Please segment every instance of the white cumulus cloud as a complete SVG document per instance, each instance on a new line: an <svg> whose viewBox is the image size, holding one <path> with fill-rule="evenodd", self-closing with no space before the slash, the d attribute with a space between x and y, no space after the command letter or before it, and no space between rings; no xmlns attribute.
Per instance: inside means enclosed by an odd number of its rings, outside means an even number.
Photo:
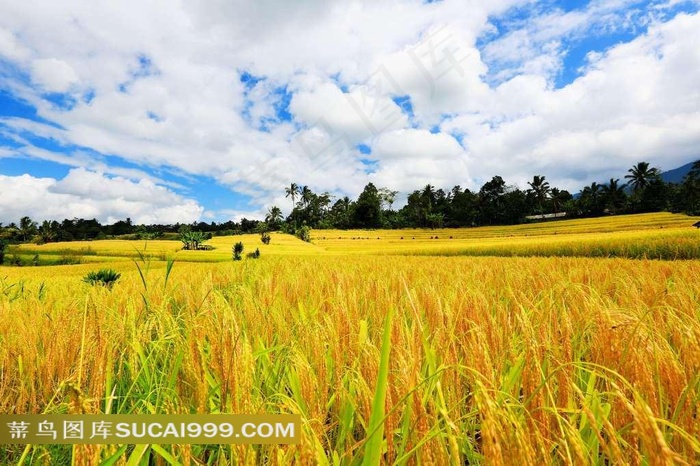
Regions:
<svg viewBox="0 0 700 466"><path fill-rule="evenodd" d="M63 93L69 90L71 86L78 81L78 77L74 69L67 62L54 58L48 58L44 59L37 59L32 64L32 79L44 89L49 92Z"/></svg>
<svg viewBox="0 0 700 466"><path fill-rule="evenodd" d="M19 176L8 176L0 175L0 203L1 221L5 223L16 222L22 217L27 215L35 219L52 219L59 220L76 217L89 219L96 218L100 221L110 223L130 217L135 224L152 224L189 223L200 218L204 210L195 200L185 198L164 187L143 179L136 182L120 177L109 177L93 171L78 168L70 170L63 179L39 178L26 174Z"/></svg>

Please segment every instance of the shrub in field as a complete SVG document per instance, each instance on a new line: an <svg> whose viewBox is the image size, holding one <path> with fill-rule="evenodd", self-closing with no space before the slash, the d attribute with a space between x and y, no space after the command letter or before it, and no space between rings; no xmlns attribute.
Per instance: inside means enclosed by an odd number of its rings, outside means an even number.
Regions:
<svg viewBox="0 0 700 466"><path fill-rule="evenodd" d="M247 254L247 258L254 259L256 259L260 257L260 252L258 248L255 248L257 249L253 252Z"/></svg>
<svg viewBox="0 0 700 466"><path fill-rule="evenodd" d="M237 261L242 259L242 253L244 249L243 243L241 242L236 242L232 249L233 255L233 261Z"/></svg>
<svg viewBox="0 0 700 466"><path fill-rule="evenodd" d="M290 225L286 223L283 223L280 228L279 231L283 233L292 234L294 234L294 229L293 225Z"/></svg>
<svg viewBox="0 0 700 466"><path fill-rule="evenodd" d="M205 241L210 238L204 233L200 231L190 231L188 226L183 226L180 230L179 237L183 244L183 249L188 250L201 250L205 248L202 244Z"/></svg>
<svg viewBox="0 0 700 466"><path fill-rule="evenodd" d="M271 237L269 233L265 231L261 233L261 239L262 243L266 245L270 244L271 240Z"/></svg>
<svg viewBox="0 0 700 466"><path fill-rule="evenodd" d="M89 272L83 279L83 281L90 284L94 286L98 285L108 287L106 288L111 289L118 279L120 278L121 274L111 269L101 269L96 272Z"/></svg>
<svg viewBox="0 0 700 466"><path fill-rule="evenodd" d="M303 226L296 230L295 234L298 238L302 240L302 241L309 242L311 241L310 234L311 229L307 226Z"/></svg>

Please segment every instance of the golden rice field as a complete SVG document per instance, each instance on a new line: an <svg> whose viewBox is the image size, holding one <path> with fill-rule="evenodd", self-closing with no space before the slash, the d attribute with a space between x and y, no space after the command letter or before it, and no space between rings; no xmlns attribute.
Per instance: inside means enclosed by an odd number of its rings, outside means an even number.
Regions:
<svg viewBox="0 0 700 466"><path fill-rule="evenodd" d="M22 246L21 253L46 255L69 248L92 248L81 265L0 268L0 413L293 413L302 415L302 444L296 445L1 446L0 464L260 464L543 465L632 464L643 465L700 464L700 232L690 227L697 219L667 213L519 226L460 230L314 231L312 245L275 233L269 246L254 236L213 238L214 251L179 251L179 243L109 241ZM87 272L108 266L123 274L112 290L81 282ZM247 251L260 247L261 259L230 261L232 243L243 240ZM176 260L170 274L165 259Z"/></svg>

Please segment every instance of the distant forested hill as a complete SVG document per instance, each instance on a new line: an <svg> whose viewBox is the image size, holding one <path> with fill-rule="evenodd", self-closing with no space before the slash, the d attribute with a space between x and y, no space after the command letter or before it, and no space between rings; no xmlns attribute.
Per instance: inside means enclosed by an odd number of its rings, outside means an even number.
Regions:
<svg viewBox="0 0 700 466"><path fill-rule="evenodd" d="M681 183L684 177L690 170L694 162L691 162L687 164L682 166L662 173L662 177L665 182Z"/></svg>

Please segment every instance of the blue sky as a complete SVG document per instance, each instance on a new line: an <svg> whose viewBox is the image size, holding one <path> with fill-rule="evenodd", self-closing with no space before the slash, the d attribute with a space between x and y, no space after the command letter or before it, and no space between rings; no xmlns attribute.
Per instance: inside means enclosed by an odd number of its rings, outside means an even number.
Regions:
<svg viewBox="0 0 700 466"><path fill-rule="evenodd" d="M98 15L86 1L60 6L47 1L30 6L19 2L4 2L0 33L0 222L9 223L27 214L35 218L95 217L109 223L128 216L141 224L260 218L272 204L290 210L283 188L293 182L338 196L356 196L368 181L400 192L399 200L411 190L429 183L448 189L455 184L475 189L495 174L522 188L533 175L545 175L552 185L575 191L590 182L623 175L628 167L642 159L668 170L700 157L700 70L698 1L655 0L545 1L499 0L467 8L458 0L306 1L292 5L281 1L175 6L167 15L154 6L130 0L113 4Z"/></svg>

